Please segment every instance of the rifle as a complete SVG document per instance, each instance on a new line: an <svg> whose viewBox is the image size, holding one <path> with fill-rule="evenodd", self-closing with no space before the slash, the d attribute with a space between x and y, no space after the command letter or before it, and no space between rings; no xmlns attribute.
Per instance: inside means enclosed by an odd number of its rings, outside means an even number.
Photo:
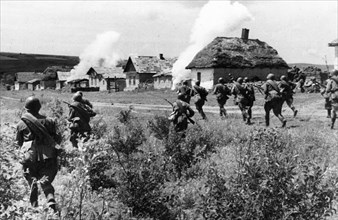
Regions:
<svg viewBox="0 0 338 220"><path fill-rule="evenodd" d="M259 92L263 95L265 95L263 89L261 88L262 87L255 84L252 85L257 88Z"/></svg>
<svg viewBox="0 0 338 220"><path fill-rule="evenodd" d="M61 101L63 102L69 106L71 106L71 104L65 101Z"/></svg>
<svg viewBox="0 0 338 220"><path fill-rule="evenodd" d="M183 114L185 115L191 124L195 124L195 121L193 120L184 112ZM166 98L162 98L166 101L174 108L174 104L167 99Z"/></svg>

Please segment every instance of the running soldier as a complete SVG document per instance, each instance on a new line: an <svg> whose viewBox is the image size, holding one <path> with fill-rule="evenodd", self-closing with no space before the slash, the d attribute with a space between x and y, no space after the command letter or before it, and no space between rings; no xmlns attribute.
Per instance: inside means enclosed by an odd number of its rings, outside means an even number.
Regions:
<svg viewBox="0 0 338 220"><path fill-rule="evenodd" d="M225 82L223 78L219 78L218 81L218 85L217 83L214 89L213 94L217 96L216 97L220 110L220 116L227 116L226 110L225 110L224 106L229 98L230 97L227 97L231 95L231 91L225 84Z"/></svg>
<svg viewBox="0 0 338 220"><path fill-rule="evenodd" d="M73 146L77 148L78 147L78 143L77 139L80 138L85 138L84 141L88 140L91 130L91 128L89 124L90 120L90 118L96 115L96 113L94 112L84 104L83 105L82 97L79 93L75 93L73 97L73 101L74 102L69 105L69 116L67 120L71 122L70 129L71 131L70 140Z"/></svg>
<svg viewBox="0 0 338 220"><path fill-rule="evenodd" d="M249 108L249 99L247 91L243 84L243 78L241 77L239 77L232 87L231 92L234 96L235 105L238 105L242 113L243 121L249 124L251 123L248 112Z"/></svg>
<svg viewBox="0 0 338 220"><path fill-rule="evenodd" d="M304 85L306 80L306 76L303 71L300 70L296 79L297 84L298 82L298 87L300 88L301 92L302 93L306 92L305 91Z"/></svg>
<svg viewBox="0 0 338 220"><path fill-rule="evenodd" d="M248 98L248 117L247 124L251 124L252 114L252 108L255 100L255 94L254 87L250 82L248 78L249 77L245 77L243 81L243 85L246 90Z"/></svg>
<svg viewBox="0 0 338 220"><path fill-rule="evenodd" d="M179 96L181 96L183 101L189 104L191 99L192 94L192 90L191 89L188 85L188 81L186 79L183 83L183 85L179 88L177 92Z"/></svg>
<svg viewBox="0 0 338 220"><path fill-rule="evenodd" d="M275 75L271 73L267 75L267 80L262 86L265 96L265 102L264 106L265 114L265 120L266 126L270 126L270 111L272 110L276 117L280 118L279 119L282 123L282 127L285 127L287 122L285 118L281 115L283 101L281 93L277 84L275 80Z"/></svg>
<svg viewBox="0 0 338 220"><path fill-rule="evenodd" d="M200 86L200 81L196 81L195 85L193 87L193 93L195 97L195 106L198 111L204 120L206 119L206 116L203 110L203 106L207 100L208 91L204 88L205 87Z"/></svg>
<svg viewBox="0 0 338 220"><path fill-rule="evenodd" d="M293 116L296 117L298 110L297 111L293 104L293 99L294 89L296 88L296 84L290 81L289 80L287 76L283 75L280 77L281 80L278 86L282 95L283 102L284 104L284 100L293 112Z"/></svg>
<svg viewBox="0 0 338 220"><path fill-rule="evenodd" d="M188 121L193 124L194 124L194 121L190 118L194 116L194 112L191 108L189 104L184 101L184 96L181 94L182 95L178 95L178 99L172 104L173 110L173 111L169 117L169 120L173 122L174 126L174 130L177 132L185 131L188 127Z"/></svg>
<svg viewBox="0 0 338 220"><path fill-rule="evenodd" d="M327 93L326 91L326 87L321 90L321 94L324 98L325 100L324 107L327 111L327 118L331 118L331 114L332 108L330 94L331 93ZM326 81L326 85L328 85L330 83L332 75L332 73L329 73L328 78Z"/></svg>
<svg viewBox="0 0 338 220"><path fill-rule="evenodd" d="M338 70L334 70L332 74L332 75L331 79L327 85L326 89L326 93L330 94L331 104L332 108L331 127L331 129L333 129L337 117L338 105Z"/></svg>
<svg viewBox="0 0 338 220"><path fill-rule="evenodd" d="M41 107L39 99L32 96L26 99L25 105L26 113L23 114L20 121L17 126L16 140L18 145L21 147L21 151L23 155L21 162L23 166L24 173L23 174L28 183L31 190L30 195L30 202L33 207L38 207L38 181L40 182L43 191L47 199L48 206L55 212L57 212L55 197L54 195L55 191L52 183L58 171L57 158L57 153L56 144L61 144L61 136L57 131L57 125L55 120L39 114ZM43 179L43 181L39 181L39 180Z"/></svg>

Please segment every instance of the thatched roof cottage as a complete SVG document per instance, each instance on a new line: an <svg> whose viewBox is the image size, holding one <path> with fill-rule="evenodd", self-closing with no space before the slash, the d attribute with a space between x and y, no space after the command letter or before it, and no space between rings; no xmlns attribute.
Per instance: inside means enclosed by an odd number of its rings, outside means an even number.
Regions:
<svg viewBox="0 0 338 220"><path fill-rule="evenodd" d="M328 44L329 47L334 47L335 49L335 56L334 65L334 69L337 69L338 71L338 39L335 40Z"/></svg>
<svg viewBox="0 0 338 220"><path fill-rule="evenodd" d="M165 69L172 69L173 64L176 60L176 58L164 58L162 53L159 57L153 56L130 56L125 67L124 72L126 75L126 90L133 90L137 88L140 88L153 85L153 75L160 73Z"/></svg>
<svg viewBox="0 0 338 220"><path fill-rule="evenodd" d="M122 67L114 67L110 68L102 67L92 67L88 70L87 74L89 77L89 87L98 87L100 92L101 91L123 91L126 85L126 76L123 72L123 71Z"/></svg>
<svg viewBox="0 0 338 220"><path fill-rule="evenodd" d="M217 37L210 43L195 55L193 59L186 68L191 70L191 78L194 80L200 80L204 86L214 85L217 81L219 77L223 77L225 80L229 80L229 73L231 73L234 78L243 77L247 76L252 79L260 80L264 80L269 73L273 73L278 77L287 73L288 66L286 62L278 55L277 51L266 43L257 39L249 39L248 37L249 29L242 29L242 38L232 37Z"/></svg>
<svg viewBox="0 0 338 220"><path fill-rule="evenodd" d="M43 77L42 73L32 72L17 72L15 75L15 83L14 88L15 90L19 90L28 89L28 85L27 82L36 79L41 80Z"/></svg>
<svg viewBox="0 0 338 220"><path fill-rule="evenodd" d="M63 89L61 88L65 87L67 79L71 76L71 75L70 71L57 71L56 89Z"/></svg>

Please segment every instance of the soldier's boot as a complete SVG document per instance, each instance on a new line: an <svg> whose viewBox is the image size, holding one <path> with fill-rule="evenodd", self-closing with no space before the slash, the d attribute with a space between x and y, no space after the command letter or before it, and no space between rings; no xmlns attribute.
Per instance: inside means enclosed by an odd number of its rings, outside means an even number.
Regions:
<svg viewBox="0 0 338 220"><path fill-rule="evenodd" d="M334 127L334 123L335 125L336 118L335 117L331 119L331 129L335 128Z"/></svg>
<svg viewBox="0 0 338 220"><path fill-rule="evenodd" d="M252 119L248 118L246 124L251 125L251 120Z"/></svg>
<svg viewBox="0 0 338 220"><path fill-rule="evenodd" d="M207 120L206 114L205 114L203 110L202 109L201 114L203 120Z"/></svg>
<svg viewBox="0 0 338 220"><path fill-rule="evenodd" d="M267 127L271 124L268 122L270 122L269 117L269 115L266 115L265 118L265 123Z"/></svg>
<svg viewBox="0 0 338 220"><path fill-rule="evenodd" d="M56 203L54 196L52 193L49 193L47 196L47 205L55 212L57 212Z"/></svg>
<svg viewBox="0 0 338 220"><path fill-rule="evenodd" d="M331 109L327 109L327 118L331 118Z"/></svg>
<svg viewBox="0 0 338 220"><path fill-rule="evenodd" d="M33 207L38 207L38 187L36 178L33 178L31 185L30 194L30 202Z"/></svg>
<svg viewBox="0 0 338 220"><path fill-rule="evenodd" d="M296 117L298 112L299 111L294 108L296 107L291 107L292 110L294 114L293 113L293 117Z"/></svg>

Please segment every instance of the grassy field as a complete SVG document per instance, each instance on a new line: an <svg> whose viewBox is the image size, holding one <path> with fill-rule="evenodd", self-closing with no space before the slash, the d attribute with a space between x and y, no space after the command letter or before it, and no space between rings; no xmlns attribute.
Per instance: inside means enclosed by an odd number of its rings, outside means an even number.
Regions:
<svg viewBox="0 0 338 220"><path fill-rule="evenodd" d="M60 170L53 184L56 190L56 198L61 211L61 219L232 219L236 216L245 219L265 219L263 215L270 215L271 219L338 219L337 215L324 216L331 204L336 208L336 197L338 177L338 132L329 128L330 120L326 118L323 98L318 94L295 94L295 105L299 110L299 115L293 119L291 110L284 106L283 114L288 120L286 129L279 128L281 123L272 115L271 129L264 126L264 115L262 110L263 98L259 93L253 115L253 125L248 126L243 123L239 111L230 98L226 106L230 116L220 119L217 104L214 95L208 95L208 101L205 107L208 121L201 120L197 112L194 118L196 125L190 125L185 139L170 132L167 122L162 116L167 116L170 112L170 106L163 98L174 101L176 97L175 91L162 91L128 92L113 93L95 92L84 93L84 97L91 101L97 114L91 122L96 136L90 142L81 144L79 149L72 149L68 140L70 134L66 126L62 131L65 138L61 145L67 152L67 163ZM47 219L45 200L41 192L39 208L30 208L28 200L28 187L22 176L19 163L15 159L15 148L14 142L15 125L19 120L22 113L25 98L33 94L42 100L42 113L51 116L56 112L61 113L60 121L64 121L68 112L67 105L57 101L71 101L72 94L53 91L1 91L0 105L1 115L1 170L7 169L9 173L0 173L10 175L10 179L0 179L1 187L6 186L10 190L2 192L1 201L6 201L13 212L7 211L9 219ZM94 182L93 172L98 176L106 166L110 167L103 171L105 178L100 175L100 181ZM131 118L126 121L121 120L121 111ZM102 187L98 190L92 190L95 183ZM102 182L112 184L113 187L104 187ZM334 201L326 203L329 194ZM235 210L245 210L250 216ZM279 207L279 203L288 204L283 207ZM10 201L3 199L4 194ZM15 192L14 196L8 191Z"/></svg>

